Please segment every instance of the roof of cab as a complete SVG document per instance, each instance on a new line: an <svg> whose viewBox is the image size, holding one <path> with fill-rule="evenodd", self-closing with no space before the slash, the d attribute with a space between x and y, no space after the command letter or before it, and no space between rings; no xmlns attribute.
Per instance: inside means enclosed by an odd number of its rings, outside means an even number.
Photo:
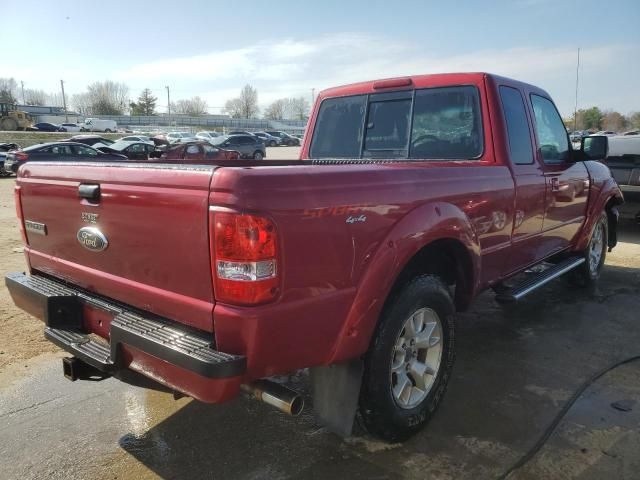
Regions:
<svg viewBox="0 0 640 480"><path fill-rule="evenodd" d="M536 91L548 95L544 90L532 85L512 79L485 72L463 72L459 73L448 73L417 75L380 79L339 86L320 91L319 98L336 97L362 94L379 93L392 90L412 89L452 85L477 84L481 83L486 79L491 79L499 83L506 83L510 85L518 85L532 91ZM387 88L378 88L377 83L386 82L397 80L401 81L411 79L410 84L404 86L400 85L394 86Z"/></svg>

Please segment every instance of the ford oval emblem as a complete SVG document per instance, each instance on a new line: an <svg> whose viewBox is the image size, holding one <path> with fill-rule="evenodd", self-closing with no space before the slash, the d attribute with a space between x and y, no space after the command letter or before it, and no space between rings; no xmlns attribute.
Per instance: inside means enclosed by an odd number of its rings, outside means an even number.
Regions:
<svg viewBox="0 0 640 480"><path fill-rule="evenodd" d="M78 231L77 235L77 239L81 245L89 250L96 251L102 251L106 249L108 245L108 241L104 234L96 227L83 227Z"/></svg>

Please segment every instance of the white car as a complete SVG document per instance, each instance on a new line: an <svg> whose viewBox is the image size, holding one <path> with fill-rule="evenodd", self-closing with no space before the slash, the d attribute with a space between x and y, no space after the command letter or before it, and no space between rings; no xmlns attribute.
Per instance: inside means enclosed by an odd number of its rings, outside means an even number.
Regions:
<svg viewBox="0 0 640 480"><path fill-rule="evenodd" d="M63 128L64 128L66 132L80 132L81 130L81 125L77 124L69 123L63 123L59 126Z"/></svg>
<svg viewBox="0 0 640 480"><path fill-rule="evenodd" d="M120 141L125 141L142 142L150 144L154 144L150 137L142 135L135 135L133 136L126 136L119 139L117 140Z"/></svg>
<svg viewBox="0 0 640 480"><path fill-rule="evenodd" d="M212 132L208 131L201 131L196 134L196 138L201 139L206 141L210 141L214 138L221 136L221 134L217 132L213 131Z"/></svg>
<svg viewBox="0 0 640 480"><path fill-rule="evenodd" d="M198 140L198 138L189 133L185 132L169 132L166 136L167 141L171 143L178 143L182 142Z"/></svg>

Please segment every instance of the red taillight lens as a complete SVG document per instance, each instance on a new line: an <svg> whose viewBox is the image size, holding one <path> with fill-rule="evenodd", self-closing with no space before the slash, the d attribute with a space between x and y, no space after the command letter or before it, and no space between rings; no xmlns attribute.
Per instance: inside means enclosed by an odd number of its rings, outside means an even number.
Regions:
<svg viewBox="0 0 640 480"><path fill-rule="evenodd" d="M17 217L19 221L20 232L24 243L28 245L24 223L23 213L21 199L21 186L15 186L14 191L14 196L16 212Z"/></svg>
<svg viewBox="0 0 640 480"><path fill-rule="evenodd" d="M21 152L17 152L13 155L15 155L16 160L21 161L27 161L29 156L27 153Z"/></svg>
<svg viewBox="0 0 640 480"><path fill-rule="evenodd" d="M223 212L211 212L211 246L213 262L212 269L216 297L219 301L237 304L249 305L267 302L273 300L278 292L277 241L276 228L272 221L263 217Z"/></svg>

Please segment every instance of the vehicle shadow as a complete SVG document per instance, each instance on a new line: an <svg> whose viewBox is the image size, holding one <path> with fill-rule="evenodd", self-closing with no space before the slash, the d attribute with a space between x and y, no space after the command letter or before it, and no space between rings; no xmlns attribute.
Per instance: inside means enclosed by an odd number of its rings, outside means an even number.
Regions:
<svg viewBox="0 0 640 480"><path fill-rule="evenodd" d="M598 289L590 291L571 287L561 279L546 286L517 304L506 308L496 304L491 293L482 294L470 311L460 315L457 328L458 358L445 400L426 429L402 445L387 445L365 435L344 440L317 426L310 408L299 418L287 417L265 405L243 398L226 405L212 406L193 401L143 434L127 434L120 439L120 447L162 478L415 478L440 477L445 471L452 478L495 478L531 447L577 388L593 373L622 358L640 353L640 331L637 327L637 313L640 309L640 269L617 266L606 266ZM292 377L291 387L308 392L306 376ZM613 472L610 478L621 478Z"/></svg>

